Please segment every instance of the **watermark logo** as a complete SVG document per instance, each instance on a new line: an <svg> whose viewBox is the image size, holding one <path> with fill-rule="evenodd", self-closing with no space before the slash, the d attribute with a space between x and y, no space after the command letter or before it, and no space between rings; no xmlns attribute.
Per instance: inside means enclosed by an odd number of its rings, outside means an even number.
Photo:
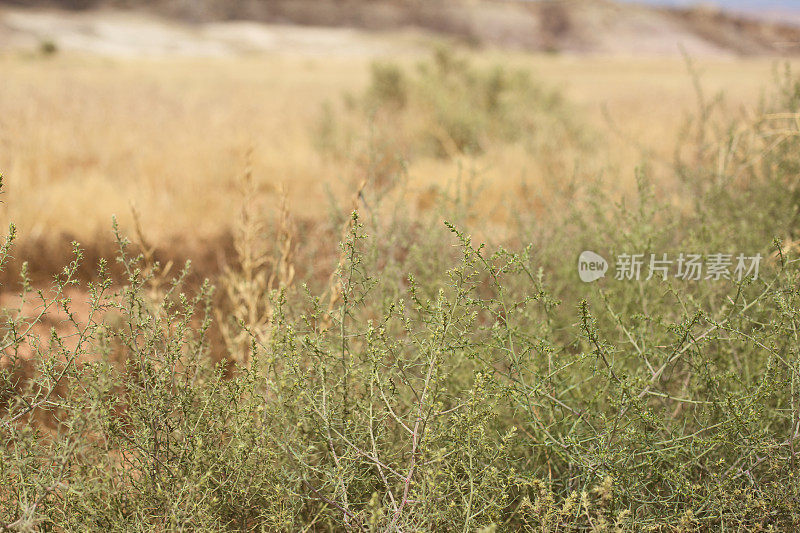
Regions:
<svg viewBox="0 0 800 533"><path fill-rule="evenodd" d="M758 278L762 256L758 254L752 256L717 253L705 255L689 253L681 253L676 257L671 258L666 254L625 254L617 255L614 271L614 279L621 281L648 281L655 278L665 281L670 277L686 281L708 280L712 281L731 280L739 282L748 277ZM609 265L602 256L590 251L585 251L579 256L578 267L580 279L585 282L592 282L604 277Z"/></svg>
<svg viewBox="0 0 800 533"><path fill-rule="evenodd" d="M580 254L578 261L578 270L580 278L583 282L590 283L604 277L609 267L608 263L603 257L596 253L591 251L585 251Z"/></svg>

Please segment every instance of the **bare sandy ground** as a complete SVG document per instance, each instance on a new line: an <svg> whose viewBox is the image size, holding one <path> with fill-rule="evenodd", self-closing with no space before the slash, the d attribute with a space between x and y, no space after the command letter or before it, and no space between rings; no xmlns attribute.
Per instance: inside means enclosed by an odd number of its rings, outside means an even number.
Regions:
<svg viewBox="0 0 800 533"><path fill-rule="evenodd" d="M50 41L63 50L87 52L118 57L153 56L216 57L250 53L285 53L294 55L349 56L395 55L431 39L427 31L491 48L620 56L677 56L684 52L696 57L765 56L800 55L800 29L793 18L778 14L738 15L711 8L668 9L604 0L569 2L518 2L498 0L472 0L462 3L440 3L399 12L396 5L378 0L361 3L356 10L345 11L336 1L284 0L298 12L277 18L244 17L253 22L181 22L177 19L162 19L143 11L96 10L92 11L64 11L0 7L0 48L35 49ZM258 20L294 21L297 25L254 22Z"/></svg>
<svg viewBox="0 0 800 533"><path fill-rule="evenodd" d="M713 57L728 57L734 55L730 50L696 34L673 18L664 16L663 12L640 6L627 6L623 7L602 5L596 6L587 4L582 10L575 10L573 25L582 27L590 51L611 55L654 56L672 56L680 54L683 49L692 56Z"/></svg>
<svg viewBox="0 0 800 533"><path fill-rule="evenodd" d="M53 42L59 50L83 52L116 57L221 57L251 53L271 53L316 56L368 56L393 55L417 48L429 39L417 30L395 30L387 40L387 34L349 28L282 25L240 21L189 24L160 18L140 12L105 10L86 12L71 12L0 7L0 49L37 50L44 42ZM587 4L584 8L572 10L569 23L573 30L558 38L558 49L565 53L642 56L676 56L683 50L694 56L725 57L735 55L730 49L694 33L674 19L650 8ZM462 14L484 41L503 47L542 47L547 38L547 28L530 12L510 10L509 5L482 5Z"/></svg>
<svg viewBox="0 0 800 533"><path fill-rule="evenodd" d="M0 8L0 49L37 50L44 42L53 42L59 50L85 52L116 57L156 57L163 56L220 57L250 53L289 53L303 55L326 55L349 56L380 55L397 52L398 42L410 46L414 46L415 36L407 32L390 41L366 32L351 29L271 25L252 22L222 22L198 24L186 24L165 20L139 13L114 11L76 12L30 10Z"/></svg>

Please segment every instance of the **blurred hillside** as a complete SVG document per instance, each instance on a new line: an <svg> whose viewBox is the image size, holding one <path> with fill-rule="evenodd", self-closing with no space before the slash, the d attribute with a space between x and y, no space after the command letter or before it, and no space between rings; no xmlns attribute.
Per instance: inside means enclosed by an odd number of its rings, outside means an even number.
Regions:
<svg viewBox="0 0 800 533"><path fill-rule="evenodd" d="M574 0L533 2L492 0L181 0L147 2L140 0L36 0L9 2L4 5L79 10L109 8L144 11L190 22L244 20L270 23L386 30L413 28L454 37L476 45L487 45L539 51L593 53L675 54L681 46L690 53L701 55L793 55L800 52L800 27L780 20L766 20L713 8L671 8L598 0Z"/></svg>

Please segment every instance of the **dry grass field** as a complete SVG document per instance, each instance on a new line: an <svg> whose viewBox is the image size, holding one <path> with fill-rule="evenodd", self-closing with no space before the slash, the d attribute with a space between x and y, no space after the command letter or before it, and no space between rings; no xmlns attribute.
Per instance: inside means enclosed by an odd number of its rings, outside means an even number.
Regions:
<svg viewBox="0 0 800 533"><path fill-rule="evenodd" d="M352 195L365 173L356 160L350 167L324 157L315 147L315 131L326 102L340 103L345 94L360 94L368 84L370 64L381 57L326 54L321 49L319 55L279 54L221 58L180 58L138 59L71 54L42 57L12 53L0 55L0 162L7 184L7 200L2 213L3 222L16 221L22 240L41 241L63 233L86 243L108 234L112 215L117 215L123 228L131 228L133 205L147 222L146 233L162 247L177 240L198 244L230 229L238 209L237 184L249 164L260 189L277 199L282 189L288 194L290 210L298 217L312 219L326 212L330 192L342 199ZM591 157L561 152L564 161L575 162L575 171L602 178L609 188L631 192L635 167L647 159L659 177L659 162L670 165L681 126L698 107L693 77L683 58L564 56L465 51L478 64L501 64L529 70L538 82L561 93L595 145ZM483 201L487 215L503 217L503 202L517 193L523 180L546 197L552 187L570 175L557 175L512 142L494 145L480 155L451 158L423 157L408 164L408 205L423 205L430 186L457 179L460 168L474 170L490 186ZM780 62L774 59L697 59L693 61L707 98L721 91L733 109L753 110ZM409 66L431 55L431 47L409 47L392 59ZM664 190L669 191L669 172L660 173Z"/></svg>

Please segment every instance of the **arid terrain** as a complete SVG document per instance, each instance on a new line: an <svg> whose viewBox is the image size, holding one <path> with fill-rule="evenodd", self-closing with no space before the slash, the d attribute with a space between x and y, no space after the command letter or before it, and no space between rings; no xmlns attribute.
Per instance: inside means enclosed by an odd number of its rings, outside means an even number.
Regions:
<svg viewBox="0 0 800 533"><path fill-rule="evenodd" d="M17 43L46 38L62 41L65 47L109 53L159 53L218 55L243 50L275 50L288 36L274 27L261 27L257 24L299 25L308 27L353 28L376 31L402 31L410 28L456 39L468 44L538 51L601 54L674 55L678 44L690 54L731 55L800 54L800 27L796 23L796 12L733 13L710 7L671 9L601 0L533 1L497 0L416 2L409 0L351 1L320 0L275 0L264 2L189 0L182 2L142 2L134 12L135 2L93 2L96 11L22 11L11 3L3 25L3 42ZM302 47L315 37L313 32L295 32L295 45ZM330 39L331 46L344 45L332 33L316 32L320 45ZM45 7L77 5L70 0L58 2L35 2ZM169 17L173 25L148 18L157 15ZM229 21L250 21L249 25Z"/></svg>
<svg viewBox="0 0 800 533"><path fill-rule="evenodd" d="M707 6L672 9L606 0L50 0L0 2L0 414L0 531L214 531L635 533L800 531L800 29L794 14L733 12Z"/></svg>
<svg viewBox="0 0 800 533"><path fill-rule="evenodd" d="M47 249L49 239L106 242L113 214L125 228L131 228L134 207L147 222L149 238L168 248L191 248L226 236L238 210L236 184L248 165L265 194L288 193L290 210L301 219L314 219L332 202L329 194L348 199L366 172L357 157L330 159L317 149L317 131L326 105L338 106L348 94L360 94L369 83L370 64L391 61L412 67L452 38L413 27L378 32L350 28L274 25L250 21L187 23L138 12L111 10L69 12L8 7L0 9L3 78L0 105L0 159L9 198L1 217L18 225L23 243L30 240L32 249ZM747 109L791 57L738 55L736 51L665 22L661 10L635 8L620 19L597 16L606 31L593 31L592 49L568 48L560 53L529 53L516 47L466 51L476 63L528 70L544 87L561 92L592 142L595 155L574 162L567 146L559 156L573 171L603 179L609 188L628 192L634 183L634 168L646 159L669 191L669 166L680 129L697 109L696 80L709 99L721 92L733 110ZM462 162L426 156L408 163L408 204L422 206L433 188L456 179L463 165L480 173L480 179L492 184L485 197L487 215L504 219L503 202L524 183L536 187L545 199L563 180L548 162L529 158L519 145L500 142L481 154L459 156ZM50 42L58 51L50 55L40 49ZM597 9L622 9L601 3Z"/></svg>

